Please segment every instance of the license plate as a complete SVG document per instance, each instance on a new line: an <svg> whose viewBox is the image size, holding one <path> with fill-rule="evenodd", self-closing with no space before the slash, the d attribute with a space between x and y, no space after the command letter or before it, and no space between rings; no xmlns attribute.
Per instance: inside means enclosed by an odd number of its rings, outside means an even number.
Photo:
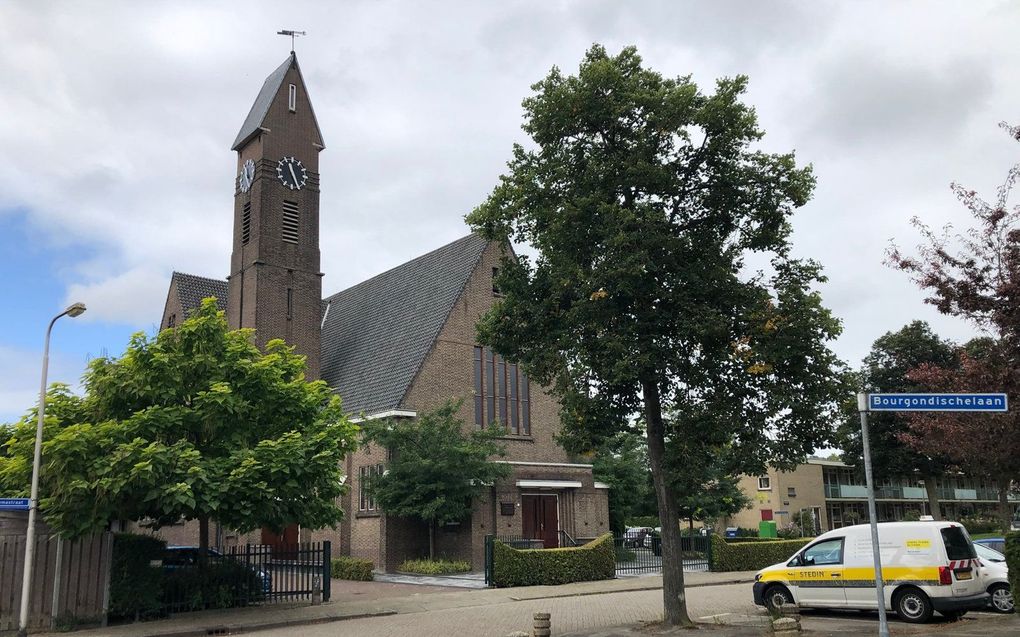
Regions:
<svg viewBox="0 0 1020 637"><path fill-rule="evenodd" d="M955 571L956 577L958 581L968 580L972 580L972 574L970 570L961 570Z"/></svg>

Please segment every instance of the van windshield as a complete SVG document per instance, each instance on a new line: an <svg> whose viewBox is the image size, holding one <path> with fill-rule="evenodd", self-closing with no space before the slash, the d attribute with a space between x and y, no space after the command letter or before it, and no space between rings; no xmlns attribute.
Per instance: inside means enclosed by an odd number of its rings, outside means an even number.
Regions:
<svg viewBox="0 0 1020 637"><path fill-rule="evenodd" d="M971 542L961 527L942 527L941 533L947 554L948 560L960 560L976 558L977 556Z"/></svg>

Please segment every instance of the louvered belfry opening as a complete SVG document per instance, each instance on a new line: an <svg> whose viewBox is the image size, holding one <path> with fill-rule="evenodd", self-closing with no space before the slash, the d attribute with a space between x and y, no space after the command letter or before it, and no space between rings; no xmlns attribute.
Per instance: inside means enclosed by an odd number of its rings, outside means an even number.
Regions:
<svg viewBox="0 0 1020 637"><path fill-rule="evenodd" d="M242 245L246 245L249 243L251 235L251 202L246 202L243 206L241 228Z"/></svg>
<svg viewBox="0 0 1020 637"><path fill-rule="evenodd" d="M295 244L299 243L298 242L299 212L298 203L284 199L283 206L282 235L283 241Z"/></svg>

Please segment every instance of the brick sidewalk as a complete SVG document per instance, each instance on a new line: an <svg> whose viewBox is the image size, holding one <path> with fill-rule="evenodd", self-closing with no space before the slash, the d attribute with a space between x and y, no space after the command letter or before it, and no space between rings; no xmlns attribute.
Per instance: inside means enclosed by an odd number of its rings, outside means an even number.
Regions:
<svg viewBox="0 0 1020 637"><path fill-rule="evenodd" d="M144 622L77 631L78 637L184 637L194 635L204 636L213 633L245 632L374 617L496 605L518 602L606 594L656 590L662 587L661 576L647 576L553 586L543 586L430 593L427 586L422 593L396 597L371 598L371 589L366 586L363 591L364 599L340 603L332 602L316 606L306 605L268 605L260 607L188 613L166 620ZM685 573L686 586L693 588L753 581L753 572L716 573ZM623 615L617 624L640 620L644 615L634 615L633 619Z"/></svg>

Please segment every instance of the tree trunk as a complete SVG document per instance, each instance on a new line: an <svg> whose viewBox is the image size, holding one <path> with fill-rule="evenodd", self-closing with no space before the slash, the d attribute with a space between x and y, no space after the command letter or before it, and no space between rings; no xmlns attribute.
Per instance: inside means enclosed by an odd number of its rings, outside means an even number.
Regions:
<svg viewBox="0 0 1020 637"><path fill-rule="evenodd" d="M648 450L661 527L664 621L667 626L694 626L688 614L685 597L679 512L675 499L669 491L663 471L665 449L664 444L664 425L662 419L659 389L655 381L645 380L642 384L646 418Z"/></svg>
<svg viewBox="0 0 1020 637"><path fill-rule="evenodd" d="M1000 484L998 491L999 507L999 514L1003 533L1009 533L1011 529L1012 515L1008 501L1009 483L1008 479L999 481L1005 484Z"/></svg>
<svg viewBox="0 0 1020 637"><path fill-rule="evenodd" d="M209 520L208 516L203 516L198 519L199 523L199 541L200 549L198 557L200 565L204 566L207 561L209 544Z"/></svg>
<svg viewBox="0 0 1020 637"><path fill-rule="evenodd" d="M933 476L925 476L924 480L930 512L935 521L941 521L942 519L940 503L937 491L937 479Z"/></svg>
<svg viewBox="0 0 1020 637"><path fill-rule="evenodd" d="M434 540L435 520L429 520L428 524L429 536L429 560L435 560Z"/></svg>

